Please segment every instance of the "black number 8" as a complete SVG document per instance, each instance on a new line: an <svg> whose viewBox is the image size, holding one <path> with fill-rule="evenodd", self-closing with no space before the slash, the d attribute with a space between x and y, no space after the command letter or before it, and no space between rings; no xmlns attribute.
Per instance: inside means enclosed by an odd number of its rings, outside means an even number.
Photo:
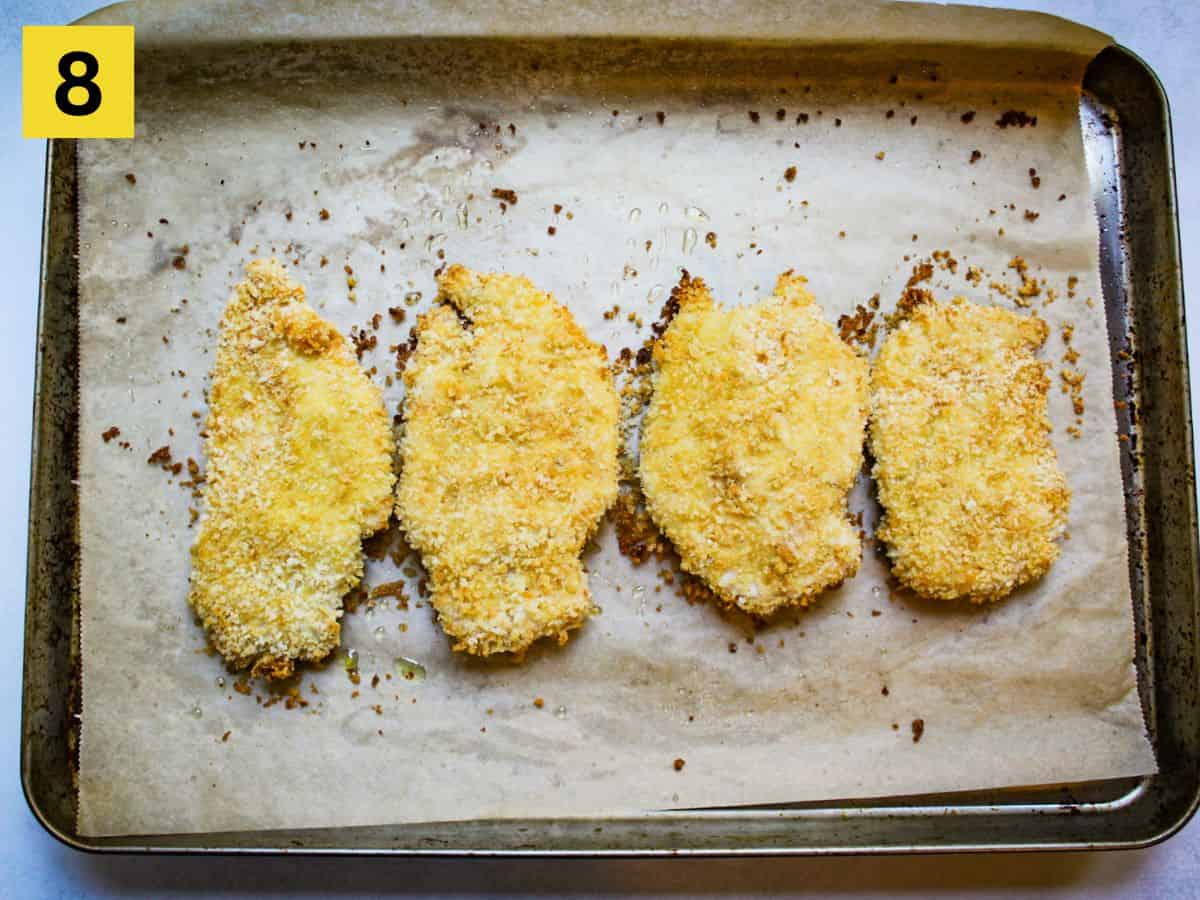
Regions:
<svg viewBox="0 0 1200 900"><path fill-rule="evenodd" d="M63 80L55 92L55 103L60 111L69 116L86 116L96 111L101 103L102 95L100 87L93 80L99 72L99 63L94 55L85 51L71 51L64 54L58 62L58 71ZM71 89L77 87L86 89L87 97L83 103L73 103L69 96ZM79 76L72 74L71 65L81 62L84 66L84 73Z"/></svg>

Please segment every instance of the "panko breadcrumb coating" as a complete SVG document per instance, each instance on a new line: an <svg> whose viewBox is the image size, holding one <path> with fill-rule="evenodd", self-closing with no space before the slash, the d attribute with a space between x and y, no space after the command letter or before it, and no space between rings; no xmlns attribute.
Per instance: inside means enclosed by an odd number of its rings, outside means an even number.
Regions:
<svg viewBox="0 0 1200 900"><path fill-rule="evenodd" d="M257 260L247 266L247 279L237 286L223 314L207 418L205 511L193 549L190 602L218 651L235 667L252 666L252 675L281 679L292 674L295 660L320 661L338 646L343 596L360 582L363 571L361 540L386 526L392 505L394 440L380 390L368 379L343 336L305 304L304 289L288 277L276 261Z"/></svg>
<svg viewBox="0 0 1200 900"><path fill-rule="evenodd" d="M454 264L439 279L441 304L419 319L417 348L405 369L405 425L397 512L411 544L421 553L442 627L454 641L454 649L477 655L523 651L539 638L552 635L561 643L594 609L579 556L617 492L618 400L604 349L584 335L568 310L524 278L505 274L479 274ZM470 321L464 327L455 309Z"/></svg>
<svg viewBox="0 0 1200 900"><path fill-rule="evenodd" d="M856 574L861 556L861 540L847 513L847 496L860 469L867 412L868 364L837 337L799 275L781 274L773 296L750 306L721 309L702 281L685 275L673 293L679 311L654 349L654 388L641 439L640 474L650 514L678 550L683 568L699 576L723 599L756 616L766 616L785 606L807 605L823 591Z"/></svg>
<svg viewBox="0 0 1200 900"><path fill-rule="evenodd" d="M1049 332L1044 320L999 308L977 306L959 298L949 304L923 303L886 339L873 370L870 443L875 459L874 473L884 514L876 535L885 542L896 578L919 594L934 599L966 598L974 602L994 601L1044 574L1060 553L1056 541L1065 531L1070 494L1049 437L1046 366L1034 357Z"/></svg>

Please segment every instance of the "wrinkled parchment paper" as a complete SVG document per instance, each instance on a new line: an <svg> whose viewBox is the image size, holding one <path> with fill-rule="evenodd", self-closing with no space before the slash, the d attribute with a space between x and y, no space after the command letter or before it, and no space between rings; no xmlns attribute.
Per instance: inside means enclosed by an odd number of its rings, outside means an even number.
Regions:
<svg viewBox="0 0 1200 900"><path fill-rule="evenodd" d="M518 46L389 40L386 33L536 32L539 23L504 3L465 19L438 5L411 17L325 7L280 15L266 8L119 8L101 15L139 23L137 140L80 143L82 716L79 832L94 835L340 826L495 817L626 815L665 809L891 795L1105 779L1155 771L1137 693L1123 506L1093 211L1077 113L1081 67L1107 38L1045 17L974 10L858 5L858 12L768 3L749 9L717 6L647 25L655 33L717 34L724 20L743 38L836 38L878 71L852 80L820 71L819 55L768 43L749 50L580 41ZM679 598L654 560L636 568L619 553L608 521L585 558L600 613L564 647L538 647L521 666L455 657L410 577L407 611L390 598L344 617L343 646L357 653L361 684L352 685L340 659L302 679L303 708L261 707L210 654L186 604L192 493L147 456L168 445L174 461L201 460L204 395L219 314L246 260L272 254L287 262L317 308L345 332L365 325L378 343L362 357L382 385L417 313L429 307L441 257L483 269L522 272L556 294L611 354L640 347L682 265L708 280L725 303L753 301L788 267L804 272L831 321L877 294L890 312L917 263L947 249L958 269L935 268L934 294L1013 305L992 283L1020 284L1008 261L1019 254L1042 285L1031 306L1049 321L1054 440L1074 494L1061 558L1041 583L985 609L923 602L889 591L885 567L868 541L860 574L806 612L784 617L749 641L745 624ZM636 18L588 4L544 18L553 33L637 33ZM233 53L221 40L244 26L263 35L350 33L378 38L350 45L278 44ZM1059 392L1064 324L1073 325L1085 409L1080 438L1070 437L1071 397ZM877 41L891 32L947 45L898 54ZM1026 46L1000 60L951 46L969 40ZM851 500L869 530L877 515L864 478ZM387 560L369 564L369 585L402 577ZM1037 125L995 125L1010 108L1037 116ZM426 678L405 680L401 657L422 664ZM503 210L492 189L515 190L519 201ZM402 388L386 387L389 410L398 410ZM192 47L180 20L211 43Z"/></svg>

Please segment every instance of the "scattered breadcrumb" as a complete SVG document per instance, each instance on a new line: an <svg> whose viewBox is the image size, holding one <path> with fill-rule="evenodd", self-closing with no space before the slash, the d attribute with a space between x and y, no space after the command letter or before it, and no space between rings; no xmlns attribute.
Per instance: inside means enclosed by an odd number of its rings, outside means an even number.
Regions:
<svg viewBox="0 0 1200 900"><path fill-rule="evenodd" d="M1024 111L1010 109L1004 112L999 119L996 120L995 125L1000 128L1006 128L1012 126L1023 128L1027 126L1036 127L1037 123L1037 116L1031 116Z"/></svg>
<svg viewBox="0 0 1200 900"><path fill-rule="evenodd" d="M491 197L501 201L505 204L512 205L517 205L518 201L518 196L516 192L511 189L493 188L491 192Z"/></svg>
<svg viewBox="0 0 1200 900"><path fill-rule="evenodd" d="M875 319L875 313L866 306L858 304L852 314L840 316L838 320L838 330L840 339L849 345L854 346L865 353L874 347L879 326Z"/></svg>
<svg viewBox="0 0 1200 900"><path fill-rule="evenodd" d="M1020 256L1015 256L1007 263L1007 268L1015 271L1021 279L1021 284L1017 289L1015 295L1009 290L1000 290L1004 295L1013 299L1017 306L1024 308L1029 306L1031 300L1041 294L1041 286L1037 280L1030 276L1028 263ZM997 283L993 282L991 286L996 289Z"/></svg>

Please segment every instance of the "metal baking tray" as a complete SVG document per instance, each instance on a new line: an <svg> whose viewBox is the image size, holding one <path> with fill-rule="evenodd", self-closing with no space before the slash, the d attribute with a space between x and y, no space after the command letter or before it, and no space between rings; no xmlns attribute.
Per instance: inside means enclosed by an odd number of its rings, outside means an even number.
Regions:
<svg viewBox="0 0 1200 900"><path fill-rule="evenodd" d="M641 818L497 821L379 827L83 839L75 833L74 743L77 537L76 533L77 315L76 147L72 141L52 141L48 148L34 417L22 720L21 779L31 811L50 833L74 848L103 852L310 853L417 855L636 855L803 854L1117 848L1145 846L1174 834L1194 812L1200 787L1200 710L1197 706L1197 526L1190 403L1169 113L1165 96L1153 72L1133 54L1115 45L1098 55L1087 70L1080 110L1101 233L1101 266L1115 368L1114 395L1129 402L1119 415L1137 635L1139 686L1161 772L1154 777L1050 788L676 812ZM840 64L854 66L855 55L844 55Z"/></svg>

